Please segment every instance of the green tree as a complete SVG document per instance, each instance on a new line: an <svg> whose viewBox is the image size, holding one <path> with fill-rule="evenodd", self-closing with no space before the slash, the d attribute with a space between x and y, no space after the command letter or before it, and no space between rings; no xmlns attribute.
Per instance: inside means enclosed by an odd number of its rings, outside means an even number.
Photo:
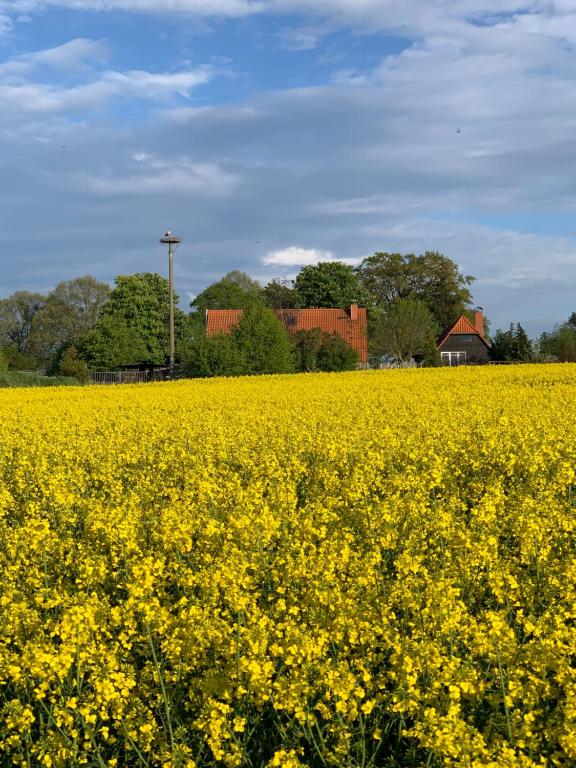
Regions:
<svg viewBox="0 0 576 768"><path fill-rule="evenodd" d="M140 363L148 360L149 348L136 327L128 325L125 319L117 317L103 316L99 320L95 329L82 337L78 345L79 354L91 370L113 370L122 366Z"/></svg>
<svg viewBox="0 0 576 768"><path fill-rule="evenodd" d="M2 349L0 349L0 372L6 372L8 369L8 362L6 357Z"/></svg>
<svg viewBox="0 0 576 768"><path fill-rule="evenodd" d="M337 333L323 333L320 347L317 357L317 366L320 371L328 372L332 372L354 370L357 365L359 357L357 352Z"/></svg>
<svg viewBox="0 0 576 768"><path fill-rule="evenodd" d="M14 346L8 346L4 347L0 347L8 365L8 369L15 371L29 371L36 370L38 366L35 359L30 355L19 352Z"/></svg>
<svg viewBox="0 0 576 768"><path fill-rule="evenodd" d="M194 339L184 348L182 355L183 372L186 376L193 377L235 376L243 374L245 369L238 345L231 335L223 333L208 338L204 335Z"/></svg>
<svg viewBox="0 0 576 768"><path fill-rule="evenodd" d="M529 361L533 359L533 350L531 342L522 326L518 323L515 324L511 323L508 331L498 330L494 336L491 354L493 359L499 361Z"/></svg>
<svg viewBox="0 0 576 768"><path fill-rule="evenodd" d="M469 287L475 278L461 273L457 263L436 251L427 251L421 255L379 252L365 259L357 269L358 276L372 303L381 310L385 311L395 302L401 299L410 299L425 303L440 329L448 328L473 300Z"/></svg>
<svg viewBox="0 0 576 768"><path fill-rule="evenodd" d="M293 372L294 366L291 341L286 331L273 311L261 304L256 303L249 306L244 312L239 324L232 332L232 336L238 348L242 361L243 372L247 374L284 373Z"/></svg>
<svg viewBox="0 0 576 768"><path fill-rule="evenodd" d="M558 326L551 332L542 334L538 345L540 354L544 359L548 359L556 360L560 362L576 362L576 327L569 322Z"/></svg>
<svg viewBox="0 0 576 768"><path fill-rule="evenodd" d="M147 272L126 276L118 276L109 298L102 308L94 330L83 337L79 344L80 355L93 367L117 367L121 365L148 362L156 364L165 363L168 357L168 330L169 300L168 281L161 275ZM182 340L186 324L184 313L177 307L178 297L174 294L176 341Z"/></svg>
<svg viewBox="0 0 576 768"><path fill-rule="evenodd" d="M322 262L316 265L310 265L303 268L296 277L294 284L298 305L305 308L313 307L324 308L343 308L355 303L366 306L367 296L353 268L341 262Z"/></svg>
<svg viewBox="0 0 576 768"><path fill-rule="evenodd" d="M262 298L266 305L273 309L293 309L298 307L298 297L293 285L292 281L280 280L273 280L265 286L262 292Z"/></svg>
<svg viewBox="0 0 576 768"><path fill-rule="evenodd" d="M432 315L427 307L423 302L412 299L397 299L380 314L370 345L372 354L379 356L391 356L400 364L409 362L415 357L420 357L431 362L436 356L436 338L438 331L438 327Z"/></svg>
<svg viewBox="0 0 576 768"><path fill-rule="evenodd" d="M42 294L25 291L19 291L0 301L0 346L13 348L22 355L30 355L30 341L34 319L37 313L43 309L48 298Z"/></svg>
<svg viewBox="0 0 576 768"><path fill-rule="evenodd" d="M67 281L60 282L49 294L45 305L33 318L30 346L36 358L47 366L56 355L68 346L77 343L83 335L94 329L100 312L110 295L110 287L105 283L100 282L90 275L86 275Z"/></svg>
<svg viewBox="0 0 576 768"><path fill-rule="evenodd" d="M330 334L322 331L318 328L298 331L293 338L295 370L302 372L324 371L328 372L352 370L356 368L359 358L357 351L353 349L336 333Z"/></svg>
<svg viewBox="0 0 576 768"><path fill-rule="evenodd" d="M262 290L262 287L258 281L253 279L246 273L239 270L232 270L225 275L221 280L222 283L236 285L246 294L252 294L255 298L259 298Z"/></svg>
<svg viewBox="0 0 576 768"><path fill-rule="evenodd" d="M301 372L313 372L318 370L318 356L322 343L322 332L319 328L297 331L293 337L294 351L294 366L296 371Z"/></svg>
<svg viewBox="0 0 576 768"><path fill-rule="evenodd" d="M78 351L74 345L70 345L63 352L59 365L59 373L64 376L76 378L79 383L87 383L90 379L88 368L86 362L79 357Z"/></svg>
<svg viewBox="0 0 576 768"><path fill-rule="evenodd" d="M253 303L261 300L262 290L260 284L253 280L245 273L236 270L228 273L220 280L210 285L199 294L195 298L191 303L192 310L200 315L203 319L205 311L209 309L244 309Z"/></svg>

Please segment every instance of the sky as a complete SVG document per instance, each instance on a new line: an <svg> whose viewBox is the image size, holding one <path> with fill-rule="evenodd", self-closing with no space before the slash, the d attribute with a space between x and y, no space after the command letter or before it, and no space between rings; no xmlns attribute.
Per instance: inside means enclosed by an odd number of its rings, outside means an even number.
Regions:
<svg viewBox="0 0 576 768"><path fill-rule="evenodd" d="M167 256L158 241L168 227L184 239L176 255L176 287L185 308L194 295L232 269L241 269L264 283L273 278L293 278L301 266L331 259L355 264L376 251L415 253L439 249L473 277L474 304L481 305L495 330L520 321L533 336L566 319L576 306L576 0L0 0L0 299L19 289L47 292L60 281L87 273L112 284L115 275L146 271L167 272Z"/></svg>

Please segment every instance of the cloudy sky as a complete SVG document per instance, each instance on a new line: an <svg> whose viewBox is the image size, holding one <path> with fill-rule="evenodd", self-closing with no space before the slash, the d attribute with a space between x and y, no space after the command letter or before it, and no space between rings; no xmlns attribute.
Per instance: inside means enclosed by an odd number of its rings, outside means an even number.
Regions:
<svg viewBox="0 0 576 768"><path fill-rule="evenodd" d="M176 263L177 288L184 306L194 294L232 268L241 269L262 280L293 276L303 264L334 258L353 264L377 250L411 252L440 249L476 278L474 296L497 328L519 320L534 334L566 318L576 307L576 0L0 0L0 298L18 289L47 291L60 280L87 273L111 282L115 275L147 270L166 272L166 258L157 240L168 226L184 238Z"/></svg>

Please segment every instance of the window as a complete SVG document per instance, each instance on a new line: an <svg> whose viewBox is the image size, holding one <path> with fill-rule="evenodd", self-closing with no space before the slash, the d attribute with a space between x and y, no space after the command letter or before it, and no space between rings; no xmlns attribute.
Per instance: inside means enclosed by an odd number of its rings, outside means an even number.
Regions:
<svg viewBox="0 0 576 768"><path fill-rule="evenodd" d="M441 351L441 359L442 365L451 366L456 366L466 364L466 352L447 352Z"/></svg>
<svg viewBox="0 0 576 768"><path fill-rule="evenodd" d="M474 334L455 334L455 339L460 343L470 344L474 342L478 337Z"/></svg>

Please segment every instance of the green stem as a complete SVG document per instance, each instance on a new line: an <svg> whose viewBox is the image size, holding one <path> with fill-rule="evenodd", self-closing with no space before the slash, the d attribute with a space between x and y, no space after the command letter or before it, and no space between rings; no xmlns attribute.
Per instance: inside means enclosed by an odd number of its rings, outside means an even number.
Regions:
<svg viewBox="0 0 576 768"><path fill-rule="evenodd" d="M152 653L153 659L159 680L160 685L163 698L166 716L166 721L172 753L174 753L174 739L171 718L170 705L164 683L163 677L157 657L148 622L145 622L147 632Z"/></svg>

